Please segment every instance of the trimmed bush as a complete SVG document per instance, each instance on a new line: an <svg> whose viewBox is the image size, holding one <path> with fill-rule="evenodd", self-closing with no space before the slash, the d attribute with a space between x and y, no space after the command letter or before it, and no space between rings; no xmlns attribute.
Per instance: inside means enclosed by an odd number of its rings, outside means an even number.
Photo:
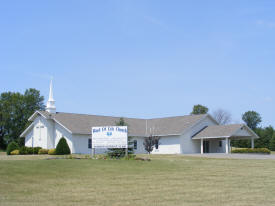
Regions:
<svg viewBox="0 0 275 206"><path fill-rule="evenodd" d="M58 155L62 155L71 154L71 152L66 140L63 136L59 141L56 148L56 154Z"/></svg>
<svg viewBox="0 0 275 206"><path fill-rule="evenodd" d="M9 154L12 155L19 155L20 154L19 150L14 150Z"/></svg>
<svg viewBox="0 0 275 206"><path fill-rule="evenodd" d="M56 149L49 149L48 152L49 155L56 155Z"/></svg>
<svg viewBox="0 0 275 206"><path fill-rule="evenodd" d="M42 155L40 154L48 154L48 151L50 150L46 149L40 149L38 153L38 154Z"/></svg>
<svg viewBox="0 0 275 206"><path fill-rule="evenodd" d="M27 155L38 154L39 150L43 148L39 147L35 147L31 148L33 147L28 147L22 146L21 148L20 146L19 152L20 150L20 155Z"/></svg>
<svg viewBox="0 0 275 206"><path fill-rule="evenodd" d="M10 143L9 144L7 148L7 152L6 150L8 156L9 155L10 155L11 152L15 150L18 150L19 149L19 145L15 142L14 141Z"/></svg>
<svg viewBox="0 0 275 206"><path fill-rule="evenodd" d="M20 146L19 152L20 150L20 155L25 155L32 154L32 152L28 147L22 146L21 148Z"/></svg>
<svg viewBox="0 0 275 206"><path fill-rule="evenodd" d="M270 154L271 152L269 149L265 148L253 148L255 149L251 148L244 148L242 149L236 149L232 150L232 153L244 153L249 154L253 153L264 154Z"/></svg>
<svg viewBox="0 0 275 206"><path fill-rule="evenodd" d="M33 154L38 154L40 149L43 149L40 147L34 147L33 150Z"/></svg>

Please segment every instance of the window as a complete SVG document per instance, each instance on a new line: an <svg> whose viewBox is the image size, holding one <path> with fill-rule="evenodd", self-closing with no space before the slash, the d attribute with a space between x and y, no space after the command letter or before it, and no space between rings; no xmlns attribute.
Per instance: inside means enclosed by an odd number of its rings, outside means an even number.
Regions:
<svg viewBox="0 0 275 206"><path fill-rule="evenodd" d="M137 140L135 140L133 141L134 147L135 151L137 148Z"/></svg>
<svg viewBox="0 0 275 206"><path fill-rule="evenodd" d="M219 147L222 147L222 141L220 139L219 143Z"/></svg>
<svg viewBox="0 0 275 206"><path fill-rule="evenodd" d="M92 139L88 139L88 148L91 149L92 147Z"/></svg>

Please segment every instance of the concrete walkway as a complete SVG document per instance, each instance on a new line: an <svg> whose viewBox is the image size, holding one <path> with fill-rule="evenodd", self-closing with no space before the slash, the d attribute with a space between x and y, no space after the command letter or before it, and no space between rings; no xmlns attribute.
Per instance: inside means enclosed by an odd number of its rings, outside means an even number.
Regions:
<svg viewBox="0 0 275 206"><path fill-rule="evenodd" d="M197 157L214 158L231 159L251 159L268 160L275 160L275 155L271 155L257 154L233 154L215 153L210 153L206 154L184 154L184 156Z"/></svg>

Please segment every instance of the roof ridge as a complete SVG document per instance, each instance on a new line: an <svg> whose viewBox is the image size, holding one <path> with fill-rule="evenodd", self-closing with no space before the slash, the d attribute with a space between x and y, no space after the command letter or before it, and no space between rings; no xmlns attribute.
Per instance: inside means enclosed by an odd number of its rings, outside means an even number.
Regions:
<svg viewBox="0 0 275 206"><path fill-rule="evenodd" d="M59 113L66 114L79 115L88 116L92 116L103 117L120 118L135 119L141 120L145 120L147 119L139 118L126 117L122 116L111 116L103 115L89 114L78 113L64 112L56 112L56 114L61 114Z"/></svg>
<svg viewBox="0 0 275 206"><path fill-rule="evenodd" d="M185 117L198 116L196 117L201 116L205 116L208 114L188 114L190 115L185 115L171 116L166 117L152 118L146 120L150 120L163 119L174 118L181 117Z"/></svg>
<svg viewBox="0 0 275 206"><path fill-rule="evenodd" d="M166 117L150 118L136 118L132 117L116 116L99 115L93 114L86 114L80 113L64 112L56 112L56 114L70 114L75 115L92 116L103 117L120 118L134 119L143 120L154 120L163 119L174 118L183 117L198 116L196 117L200 116L204 116L208 114L192 114L186 115L170 116ZM44 111L42 112L46 112L48 111Z"/></svg>

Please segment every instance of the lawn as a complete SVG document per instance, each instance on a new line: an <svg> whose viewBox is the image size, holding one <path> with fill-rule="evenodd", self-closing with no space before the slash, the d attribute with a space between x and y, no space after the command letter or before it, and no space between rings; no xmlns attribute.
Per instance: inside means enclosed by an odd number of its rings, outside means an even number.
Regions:
<svg viewBox="0 0 275 206"><path fill-rule="evenodd" d="M56 205L64 206L73 205L80 205L119 206L123 205L140 206L158 205L169 206L177 205L192 206L240 206L275 205L275 160L246 160L212 159L167 155L153 156L151 162L116 160L74 160L46 160L38 156L30 156L18 161L10 160L0 160L0 205L37 205L41 206Z"/></svg>

